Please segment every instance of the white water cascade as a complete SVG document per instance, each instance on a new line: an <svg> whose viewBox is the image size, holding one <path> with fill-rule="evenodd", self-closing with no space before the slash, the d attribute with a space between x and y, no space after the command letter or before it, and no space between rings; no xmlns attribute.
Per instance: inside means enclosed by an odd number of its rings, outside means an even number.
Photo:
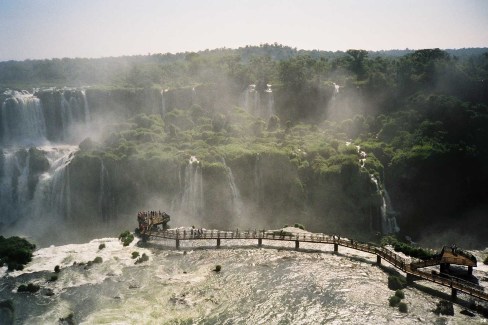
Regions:
<svg viewBox="0 0 488 325"><path fill-rule="evenodd" d="M381 195L382 200L382 204L380 209L381 211L381 226L383 234L390 234L395 233L401 231L397 224L395 213L391 207L391 202L388 194L386 189L381 190L379 183L376 177L372 174L370 175L371 181L376 185L377 193Z"/></svg>
<svg viewBox="0 0 488 325"><path fill-rule="evenodd" d="M226 172L226 176L228 181L229 187L231 191L232 197L232 208L234 215L234 217L239 217L242 213L243 206L244 206L241 198L240 193L235 183L234 177L231 168L227 166L224 158L222 158L222 162L224 166Z"/></svg>
<svg viewBox="0 0 488 325"><path fill-rule="evenodd" d="M26 91L21 92L8 90L2 94L8 97L3 101L1 107L2 129L3 144L23 144L42 143L46 141L46 126L43 109L40 99Z"/></svg>
<svg viewBox="0 0 488 325"><path fill-rule="evenodd" d="M0 205L2 212L0 215L0 224L9 224L13 222L21 216L25 210L28 199L28 188L29 172L30 156L28 152L26 157L24 159L14 151L9 151L4 154L2 177L0 181Z"/></svg>
<svg viewBox="0 0 488 325"><path fill-rule="evenodd" d="M163 119L166 114L166 100L163 93L168 92L168 89L164 89L162 90L161 91L161 116Z"/></svg>
<svg viewBox="0 0 488 325"><path fill-rule="evenodd" d="M259 112L260 102L260 97L259 93L256 89L256 85L254 84L250 84L244 92L243 97L243 105L246 110L248 113L253 115Z"/></svg>
<svg viewBox="0 0 488 325"><path fill-rule="evenodd" d="M191 156L189 160L188 164L185 169L184 188L180 204L180 209L179 209L181 213L190 217L198 218L203 215L204 205L203 186L203 182L201 166L199 161L195 156Z"/></svg>
<svg viewBox="0 0 488 325"><path fill-rule="evenodd" d="M78 142L80 135L85 135L90 132L91 118L90 110L86 96L85 90L77 91L66 90L61 92L60 100L62 131L62 139L69 142L73 141Z"/></svg>
<svg viewBox="0 0 488 325"><path fill-rule="evenodd" d="M81 92L83 99L84 114L85 118L85 122L86 126L89 126L91 122L91 115L89 106L86 95L86 91L85 90L81 90Z"/></svg>
<svg viewBox="0 0 488 325"><path fill-rule="evenodd" d="M274 96L273 92L271 88L272 86L271 84L267 84L267 87L265 91L267 103L266 106L266 110L263 115L262 117L268 119L270 116L275 115L274 104Z"/></svg>

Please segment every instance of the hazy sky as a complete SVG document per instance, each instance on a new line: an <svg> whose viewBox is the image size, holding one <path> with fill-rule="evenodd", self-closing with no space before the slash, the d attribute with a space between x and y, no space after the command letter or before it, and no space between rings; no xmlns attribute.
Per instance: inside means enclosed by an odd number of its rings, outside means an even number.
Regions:
<svg viewBox="0 0 488 325"><path fill-rule="evenodd" d="M488 46L488 0L294 0L136 0L0 0L0 61L9 60L73 57L96 57L205 50L222 47L235 48L242 46L276 42L301 49L342 50L357 48L372 50L387 49L398 49L484 47Z"/></svg>

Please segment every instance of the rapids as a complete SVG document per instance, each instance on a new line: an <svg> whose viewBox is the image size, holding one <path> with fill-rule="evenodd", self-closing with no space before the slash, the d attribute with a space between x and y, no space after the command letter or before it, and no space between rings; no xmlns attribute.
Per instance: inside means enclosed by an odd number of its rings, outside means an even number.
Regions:
<svg viewBox="0 0 488 325"><path fill-rule="evenodd" d="M182 250L174 250L174 241L152 241L144 248L133 243L125 248L116 238L103 238L86 243L47 247L37 250L32 262L23 270L4 275L0 280L0 300L10 299L14 302L16 322L20 324L53 324L73 312L75 323L86 324L351 324L400 324L431 323L440 324L487 323L481 316L469 317L459 313L464 307L454 304L455 317L437 316L432 312L439 298L413 287L404 290L409 311L406 315L388 305L388 298L395 293L387 288L388 273L395 272L388 264L377 268L374 256L341 247L338 254L334 254L328 245L302 243L301 251L292 250L293 243L275 243L264 240L262 248L257 248L254 240L222 241L222 249L214 249L215 241L182 242ZM16 287L29 282L38 283L42 289L36 294L16 293ZM130 254L135 251L147 254L150 261L135 265ZM55 265L62 267L56 282L45 281L51 275ZM88 267L78 263L91 261L97 256L103 257L103 263ZM474 271L480 279L487 276L488 267L483 266ZM448 290L436 287L442 299L447 296ZM217 264L223 266L220 274L212 271ZM105 243L106 248L99 250L100 243ZM54 293L51 297L44 294L50 290Z"/></svg>

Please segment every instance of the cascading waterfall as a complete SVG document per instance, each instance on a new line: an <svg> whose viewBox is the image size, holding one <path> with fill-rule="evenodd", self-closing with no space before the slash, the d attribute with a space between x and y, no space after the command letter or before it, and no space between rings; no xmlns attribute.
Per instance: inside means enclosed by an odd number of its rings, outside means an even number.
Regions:
<svg viewBox="0 0 488 325"><path fill-rule="evenodd" d="M72 97L69 98L69 101L66 99L65 92L61 92L61 118L63 134L63 139L68 139L69 137L69 128L73 122L73 110L76 104L76 100Z"/></svg>
<svg viewBox="0 0 488 325"><path fill-rule="evenodd" d="M274 106L274 96L273 92L271 88L272 86L271 84L267 84L267 88L265 91L267 98L266 112L264 113L263 117L267 119L268 118L273 115L275 115Z"/></svg>
<svg viewBox="0 0 488 325"><path fill-rule="evenodd" d="M260 97L259 93L256 89L256 85L254 84L250 84L244 92L243 98L244 100L243 105L246 110L249 114L255 115L259 112L260 104Z"/></svg>
<svg viewBox="0 0 488 325"><path fill-rule="evenodd" d="M185 169L184 190L182 196L180 206L180 211L188 216L197 218L203 215L204 206L203 185L203 181L201 167L200 163L195 156L191 156L189 160L188 164Z"/></svg>
<svg viewBox="0 0 488 325"><path fill-rule="evenodd" d="M231 190L232 198L232 209L234 213L234 217L238 217L241 215L243 207L243 203L241 198L240 193L235 183L234 177L231 168L227 166L224 158L222 156L222 162L224 166L230 190Z"/></svg>
<svg viewBox="0 0 488 325"><path fill-rule="evenodd" d="M85 122L86 126L89 126L91 121L91 115L90 110L87 99L85 90L81 90L81 92L83 99L84 114L85 118Z"/></svg>
<svg viewBox="0 0 488 325"><path fill-rule="evenodd" d="M26 210L26 204L28 200L28 188L30 157L28 152L24 160L14 151L4 153L4 161L1 181L0 182L0 205L2 213L0 215L0 223L5 225L15 222Z"/></svg>
<svg viewBox="0 0 488 325"><path fill-rule="evenodd" d="M168 89L165 89L161 90L161 117L163 118L166 114L166 101L164 95L164 93L168 91Z"/></svg>
<svg viewBox="0 0 488 325"><path fill-rule="evenodd" d="M46 126L43 109L40 99L26 91L8 91L3 92L7 97L2 104L1 108L2 126L2 135L4 144L41 143L46 141Z"/></svg>
<svg viewBox="0 0 488 325"><path fill-rule="evenodd" d="M380 209L381 211L381 225L383 234L390 234L395 233L401 231L397 224L395 214L391 207L391 202L388 194L386 189L381 190L379 183L376 177L371 174L370 177L372 182L375 184L377 191L381 196L382 200L382 204Z"/></svg>
<svg viewBox="0 0 488 325"><path fill-rule="evenodd" d="M63 150L58 150L57 148L53 148L52 156L55 160L51 165L51 167L47 174L43 178L39 185L40 190L48 188L47 196L46 198L46 193L38 193L42 195L47 202L50 202L50 208L44 212L54 211L59 218L70 220L72 215L71 202L71 184L69 172L69 165L74 156L74 152L78 149L73 147L68 147Z"/></svg>

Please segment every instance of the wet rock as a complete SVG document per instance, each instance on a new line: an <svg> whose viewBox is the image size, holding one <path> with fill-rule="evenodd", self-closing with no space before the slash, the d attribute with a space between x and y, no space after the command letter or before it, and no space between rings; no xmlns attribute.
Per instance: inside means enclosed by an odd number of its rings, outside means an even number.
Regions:
<svg viewBox="0 0 488 325"><path fill-rule="evenodd" d="M52 289L48 288L47 288L43 290L43 294L46 296L52 296L54 295L54 291Z"/></svg>
<svg viewBox="0 0 488 325"><path fill-rule="evenodd" d="M436 309L434 311L437 315L441 314L442 315L454 316L454 312L453 303L445 300L442 300L438 302L437 305Z"/></svg>
<svg viewBox="0 0 488 325"><path fill-rule="evenodd" d="M65 317L59 319L59 324L62 325L73 325L75 324L74 319L74 315L75 314L71 313Z"/></svg>
<svg viewBox="0 0 488 325"><path fill-rule="evenodd" d="M9 324L14 324L14 306L11 300L5 300L4 301L0 301L0 324L11 325Z"/></svg>

